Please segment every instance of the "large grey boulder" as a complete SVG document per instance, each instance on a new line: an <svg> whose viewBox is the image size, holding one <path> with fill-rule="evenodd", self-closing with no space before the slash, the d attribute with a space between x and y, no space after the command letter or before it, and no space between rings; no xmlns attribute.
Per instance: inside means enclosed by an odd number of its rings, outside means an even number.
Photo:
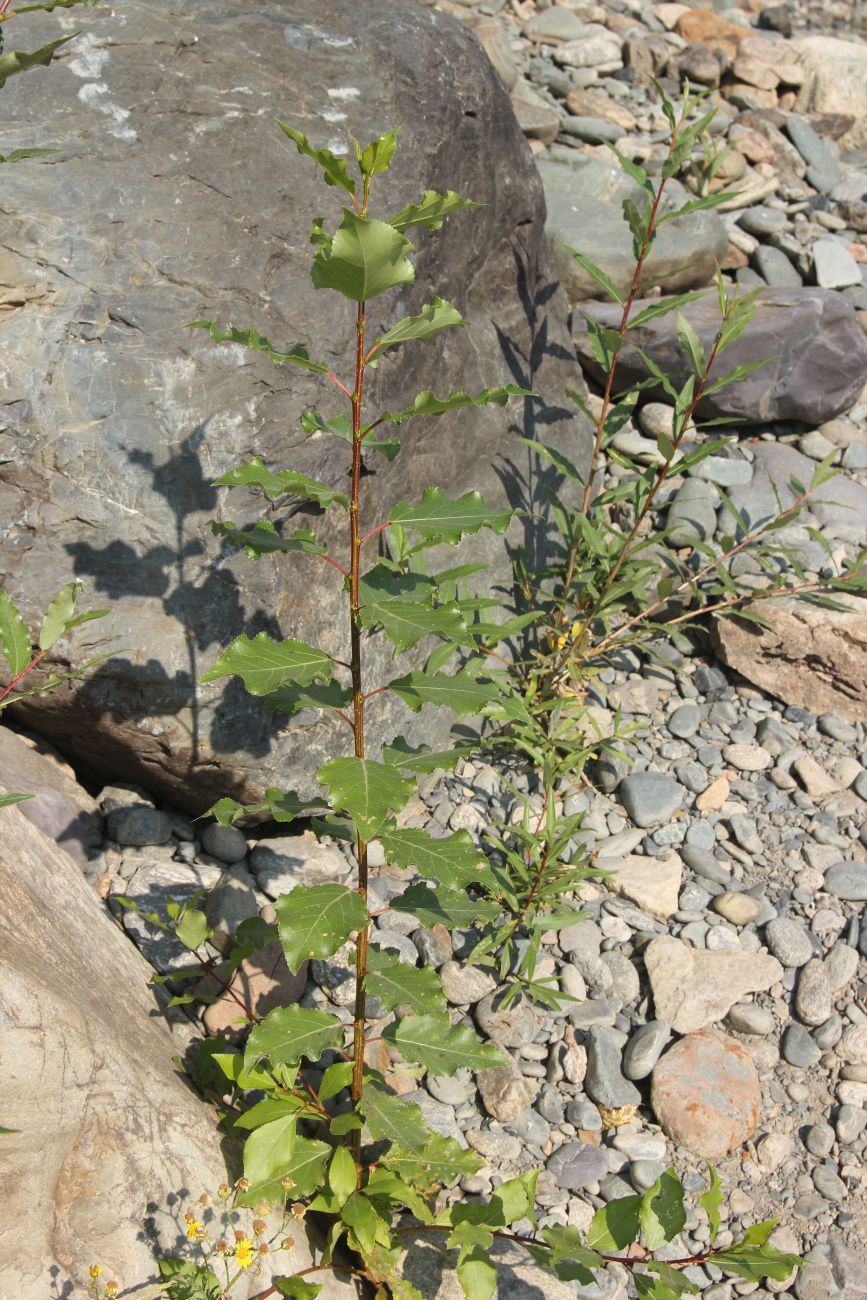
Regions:
<svg viewBox="0 0 867 1300"><path fill-rule="evenodd" d="M32 700L20 711L36 729L111 778L133 780L196 812L224 792L254 799L278 781L309 791L315 767L347 744L344 724L304 714L285 731L233 681L201 688L195 682L240 632L298 636L345 657L349 634L338 574L308 557L256 564L212 538L206 527L213 515L244 522L259 517L267 503L251 494L217 492L210 481L253 454L342 486L347 470L344 445L301 439L297 417L314 402L327 415L342 410L338 390L306 373L188 332L184 323L204 316L255 327L284 347L298 341L343 372L354 336L351 305L314 291L307 275L311 219L338 222L342 191L329 190L273 122L279 117L301 127L316 144L351 149L351 140L401 125L398 164L377 186L383 208L392 212L430 187L464 192L487 206L455 217L433 238L421 233L415 285L373 303L369 328L377 331L441 293L470 318L470 328L392 353L381 365L370 410L405 402L427 386L441 392L517 381L541 395L527 401L405 426L405 452L391 465L376 457L365 480L365 524L380 522L384 507L437 481L453 496L475 487L501 503L510 459L528 476L528 455L513 433L542 437L581 459L588 445L586 423L564 407L563 392L577 372L565 311L544 251L542 187L502 85L474 38L452 19L410 0L279 0L257 7L226 0L149 0L149 4L87 13L86 31L52 67L20 79L5 118L4 145L54 144L60 153L6 170L0 229L2 282L21 309L4 313L5 429L0 436L0 582L32 614L70 577L83 580L86 600L112 610L93 634L116 652L84 685ZM313 526L333 551L345 550L337 519L289 504L270 512L276 525ZM370 649L367 680L371 689L412 664L381 640ZM370 708L370 743L407 726L402 706L385 695ZM503 541L485 533L463 553L508 567ZM444 718L438 713L415 720L409 734L442 733ZM33 43L57 35L56 17L32 20Z"/></svg>
<svg viewBox="0 0 867 1300"><path fill-rule="evenodd" d="M112 920L70 857L14 808L0 809L0 1070L1 1124L14 1131L0 1135L0 1296L24 1300L85 1293L91 1262L104 1267L103 1281L118 1280L125 1293L157 1280L156 1256L189 1252L182 1215L203 1191L213 1192L228 1176L215 1115L183 1082L171 1059L187 1047L183 1037L169 1031L148 988L152 970ZM279 1271L292 1272L311 1264L305 1234L295 1231L296 1248L273 1258ZM351 1300L356 1291L323 1274L327 1300ZM267 1283L268 1273L251 1278L238 1297L258 1293ZM197 1212L214 1234L213 1211Z"/></svg>
<svg viewBox="0 0 867 1300"><path fill-rule="evenodd" d="M741 364L767 357L767 363L742 380L704 398L697 409L701 418L731 417L746 425L785 419L818 425L853 407L867 379L867 342L853 307L842 294L822 288L764 289L757 295L755 316L743 334L724 352L712 374L719 378ZM691 371L676 336L675 313L650 320L629 333L629 344L619 353L618 382L625 386L646 378L649 374L639 352L643 351L677 383L682 383ZM687 306L683 313L698 331L708 354L719 325L719 306L714 292ZM590 348L582 311L575 312L572 325L584 372L598 379L601 372ZM602 326L619 326L620 307L594 303L585 308ZM650 303L640 301L635 304L635 313Z"/></svg>
<svg viewBox="0 0 867 1300"><path fill-rule="evenodd" d="M548 212L547 228L552 244L556 268L571 303L595 298L599 291L597 283L570 255L566 247L573 247L599 265L624 295L629 290L635 266L632 236L621 211L622 200L629 198L641 205L644 196L640 186L615 165L563 146L553 158L539 161ZM716 265L724 256L728 240L725 226L718 214L710 211L691 214L661 225L646 263L642 288L658 283L664 291L681 291L710 283ZM690 196L677 181L669 181L661 211L683 206Z"/></svg>

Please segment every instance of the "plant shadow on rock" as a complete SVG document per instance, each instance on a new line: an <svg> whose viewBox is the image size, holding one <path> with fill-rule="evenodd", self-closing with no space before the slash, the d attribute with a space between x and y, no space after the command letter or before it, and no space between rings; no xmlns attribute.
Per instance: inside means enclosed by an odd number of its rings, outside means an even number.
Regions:
<svg viewBox="0 0 867 1300"><path fill-rule="evenodd" d="M77 576L88 576L95 590L122 604L132 596L159 603L164 613L182 626L187 663L172 675L158 658L136 663L130 658L114 657L91 675L79 690L79 707L95 716L108 714L118 723L177 715L187 708L190 714L188 769L191 775L202 760L201 710L197 689L202 653L213 646L223 646L233 632L280 634L275 618L259 608L246 616L234 574L220 565L233 549L224 543L219 553L209 561L203 541L187 536L190 517L216 513L219 493L204 476L198 450L204 431L198 427L180 443L178 450L159 466L151 453L135 448L125 450L131 465L149 473L154 491L168 503L173 519L174 537L140 554L127 542L117 538L100 549L85 541L66 544ZM209 725L208 742L215 753L231 753L242 747L254 756L268 754L276 725L265 706L248 695L235 678L227 684Z"/></svg>

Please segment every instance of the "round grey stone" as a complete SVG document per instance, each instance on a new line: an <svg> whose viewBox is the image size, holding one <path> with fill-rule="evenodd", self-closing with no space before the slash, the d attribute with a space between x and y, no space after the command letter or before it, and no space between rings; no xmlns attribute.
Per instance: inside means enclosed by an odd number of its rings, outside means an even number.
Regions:
<svg viewBox="0 0 867 1300"><path fill-rule="evenodd" d="M819 1194L826 1200L837 1203L846 1199L848 1192L845 1184L834 1169L825 1165L817 1165L812 1172L812 1181Z"/></svg>
<svg viewBox="0 0 867 1300"><path fill-rule="evenodd" d="M584 1190L596 1184L608 1174L608 1163L606 1153L602 1148L589 1144L570 1142L560 1147L547 1161L546 1169L558 1187L571 1191Z"/></svg>
<svg viewBox="0 0 867 1300"><path fill-rule="evenodd" d="M630 818L638 826L644 828L656 826L671 819L682 805L684 792L679 783L663 773L647 771L629 774L621 783L618 792Z"/></svg>
<svg viewBox="0 0 867 1300"><path fill-rule="evenodd" d="M535 1108L542 1117L551 1124L559 1125L563 1122L565 1105L563 1096L556 1087L545 1086L535 1104Z"/></svg>
<svg viewBox="0 0 867 1300"><path fill-rule="evenodd" d="M682 705L673 712L669 718L666 725L670 734L682 739L688 738L695 734L701 724L701 712L697 705L687 703Z"/></svg>
<svg viewBox="0 0 867 1300"><path fill-rule="evenodd" d="M840 1106L835 1119L835 1130L837 1138L841 1145L847 1145L853 1142L859 1137L867 1123L867 1114L863 1107L845 1103Z"/></svg>
<svg viewBox="0 0 867 1300"><path fill-rule="evenodd" d="M599 1025L589 1027L587 1045L587 1072L584 1085L587 1095L598 1104L612 1109L628 1105L638 1105L641 1101L641 1095L631 1082L625 1079L621 1072L621 1050L618 1038L606 1027Z"/></svg>
<svg viewBox="0 0 867 1300"><path fill-rule="evenodd" d="M411 936L421 959L424 965L438 968L452 957L452 949L451 938L444 926L436 926L431 929L418 929Z"/></svg>
<svg viewBox="0 0 867 1300"><path fill-rule="evenodd" d="M240 862L246 857L248 847L246 839L241 830L235 826L225 825L215 822L206 827L202 836L202 845L205 851L218 860L230 865Z"/></svg>
<svg viewBox="0 0 867 1300"><path fill-rule="evenodd" d="M665 1020L653 1020L635 1030L630 1037L624 1050L622 1060L623 1075L630 1080L639 1080L649 1076L668 1041L671 1033L670 1025Z"/></svg>
<svg viewBox="0 0 867 1300"><path fill-rule="evenodd" d="M638 1191L645 1191L652 1186L664 1173L666 1166L664 1162L645 1159L637 1159L630 1164L629 1177Z"/></svg>
<svg viewBox="0 0 867 1300"><path fill-rule="evenodd" d="M772 1013L767 1009L753 1003L733 1006L726 1017L726 1022L730 1028L741 1034L757 1036L766 1036L774 1032L776 1022Z"/></svg>
<svg viewBox="0 0 867 1300"><path fill-rule="evenodd" d="M504 993L493 991L483 998L475 1008L474 1013L477 1025L489 1039L502 1047L518 1048L526 1045L534 1039L540 1024L540 1015L528 1000L520 998L507 1007L502 1006Z"/></svg>
<svg viewBox="0 0 867 1300"><path fill-rule="evenodd" d="M823 1158L829 1154L833 1148L835 1137L834 1131L830 1125L824 1122L820 1122L810 1126L805 1136L804 1144L809 1152L818 1158Z"/></svg>
<svg viewBox="0 0 867 1300"><path fill-rule="evenodd" d="M154 808L142 805L135 805L116 809L107 816L107 833L109 838L118 844L130 847L140 847L165 844L171 836L171 820L167 814Z"/></svg>
<svg viewBox="0 0 867 1300"><path fill-rule="evenodd" d="M822 1053L807 1031L799 1024L792 1022L786 1028L783 1034L781 1045L782 1056L791 1065L802 1068L811 1068L817 1063Z"/></svg>
<svg viewBox="0 0 867 1300"><path fill-rule="evenodd" d="M569 1104L566 1111L566 1117L569 1122L574 1124L577 1129L589 1132L597 1132L602 1130L602 1119L598 1108L585 1096L581 1095L572 1100Z"/></svg>
<svg viewBox="0 0 867 1300"><path fill-rule="evenodd" d="M770 951L786 968L799 968L806 965L813 958L813 948L809 937L803 926L790 917L777 917L768 923L765 930L765 940Z"/></svg>
<svg viewBox="0 0 867 1300"><path fill-rule="evenodd" d="M854 861L850 862L840 861L829 868L824 877L824 890L838 899L845 901L867 901L867 861Z"/></svg>
<svg viewBox="0 0 867 1300"><path fill-rule="evenodd" d="M447 960L441 967L439 973L446 999L453 1005L466 1006L474 1004L493 992L495 988L495 981L484 971L476 967L463 965L453 960ZM416 950L412 944L414 955Z"/></svg>

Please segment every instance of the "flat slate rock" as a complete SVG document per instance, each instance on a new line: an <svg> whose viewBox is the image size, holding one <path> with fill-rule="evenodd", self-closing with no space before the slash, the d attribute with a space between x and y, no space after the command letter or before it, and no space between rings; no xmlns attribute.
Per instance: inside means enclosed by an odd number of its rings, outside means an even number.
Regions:
<svg viewBox="0 0 867 1300"><path fill-rule="evenodd" d="M715 375L721 376L739 365L765 356L770 360L743 380L703 399L697 411L701 418L731 417L745 424L764 423L775 420L800 420L814 427L852 408L867 380L867 342L852 305L840 294L825 288L762 289L756 297L756 314L744 333L727 349ZM676 336L676 322L674 313L654 319L630 332L631 343L619 353L618 380L624 387L645 379L649 375L638 351L643 351L679 386L691 372ZM682 309L709 351L719 324L719 307L714 293ZM602 373L590 348L582 311L573 315L573 328L582 368L597 381ZM586 309L602 326L618 326L622 308L595 302ZM635 303L636 311L651 304L648 300Z"/></svg>
<svg viewBox="0 0 867 1300"><path fill-rule="evenodd" d="M376 182L381 210L394 212L428 188L457 190L486 205L450 218L439 237L420 236L415 283L373 302L370 327L378 332L442 294L471 320L460 336L395 350L371 379L369 412L406 405L423 388L468 390L517 381L542 398L407 425L405 453L391 464L377 456L365 480L365 527L375 525L396 499L418 499L434 474L449 497L474 487L499 504L506 496L495 466L515 426L580 458L589 445L587 422L565 406L563 389L576 381L564 299L555 290L544 236L542 187L503 85L475 39L455 19L408 0L303 0L269 7L151 0L116 16L108 10L88 14L87 31L48 74L21 77L7 107L6 140L10 148L44 138L46 119L62 125L48 142L62 146L51 162L6 169L0 228L0 273L29 306L16 314L5 355L2 518L28 520L18 546L5 549L4 587L33 622L63 582L83 580L82 607L110 607L97 635L117 653L83 683L20 706L38 730L109 778L137 781L185 811L199 812L228 791L249 802L290 776L301 794L312 790L314 771L345 742L341 720L309 713L288 723L245 694L238 680L196 686L221 651L240 633L295 637L346 657L347 617L339 576L311 557L283 556L257 564L210 534L208 520L223 516L242 526L263 515L262 496L238 489L224 501L212 480L256 454L276 469L287 464L335 487L346 483L346 448L337 440L302 437L295 421L311 404L336 414L341 396L315 376L235 347L218 347L185 323L205 317L257 328L282 348L299 341L338 368L350 357L355 325L351 303L313 289L309 275L309 223L320 213L333 230L346 193L324 187L318 170L274 125L278 117L351 155L351 139L402 126L396 167ZM439 744L451 724L445 710L411 716L395 696L383 695L370 715L370 742L401 732ZM346 548L341 511L320 514L292 501L268 513L278 529L309 526L335 554ZM388 680L418 662L378 636L369 645L370 681ZM473 561L493 559L509 573L505 541L488 533L469 539ZM37 14L28 23L32 47L57 36L57 17Z"/></svg>

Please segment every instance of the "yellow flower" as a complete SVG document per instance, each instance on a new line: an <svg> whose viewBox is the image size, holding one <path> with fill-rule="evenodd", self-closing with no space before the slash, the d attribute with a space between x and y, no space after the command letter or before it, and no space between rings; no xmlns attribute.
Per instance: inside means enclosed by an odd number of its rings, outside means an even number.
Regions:
<svg viewBox="0 0 867 1300"><path fill-rule="evenodd" d="M91 1278L96 1280L103 1272L103 1268L95 1263L90 1266L88 1271Z"/></svg>
<svg viewBox="0 0 867 1300"><path fill-rule="evenodd" d="M248 1268L252 1263L256 1254L256 1250L249 1238L243 1235L236 1245L235 1252L235 1260L242 1269Z"/></svg>
<svg viewBox="0 0 867 1300"><path fill-rule="evenodd" d="M105 1284L105 1300L116 1300L119 1290L119 1282L111 1281Z"/></svg>
<svg viewBox="0 0 867 1300"><path fill-rule="evenodd" d="M201 1221L191 1218L186 1220L186 1235L189 1240L196 1240L200 1233L204 1233L204 1225Z"/></svg>

